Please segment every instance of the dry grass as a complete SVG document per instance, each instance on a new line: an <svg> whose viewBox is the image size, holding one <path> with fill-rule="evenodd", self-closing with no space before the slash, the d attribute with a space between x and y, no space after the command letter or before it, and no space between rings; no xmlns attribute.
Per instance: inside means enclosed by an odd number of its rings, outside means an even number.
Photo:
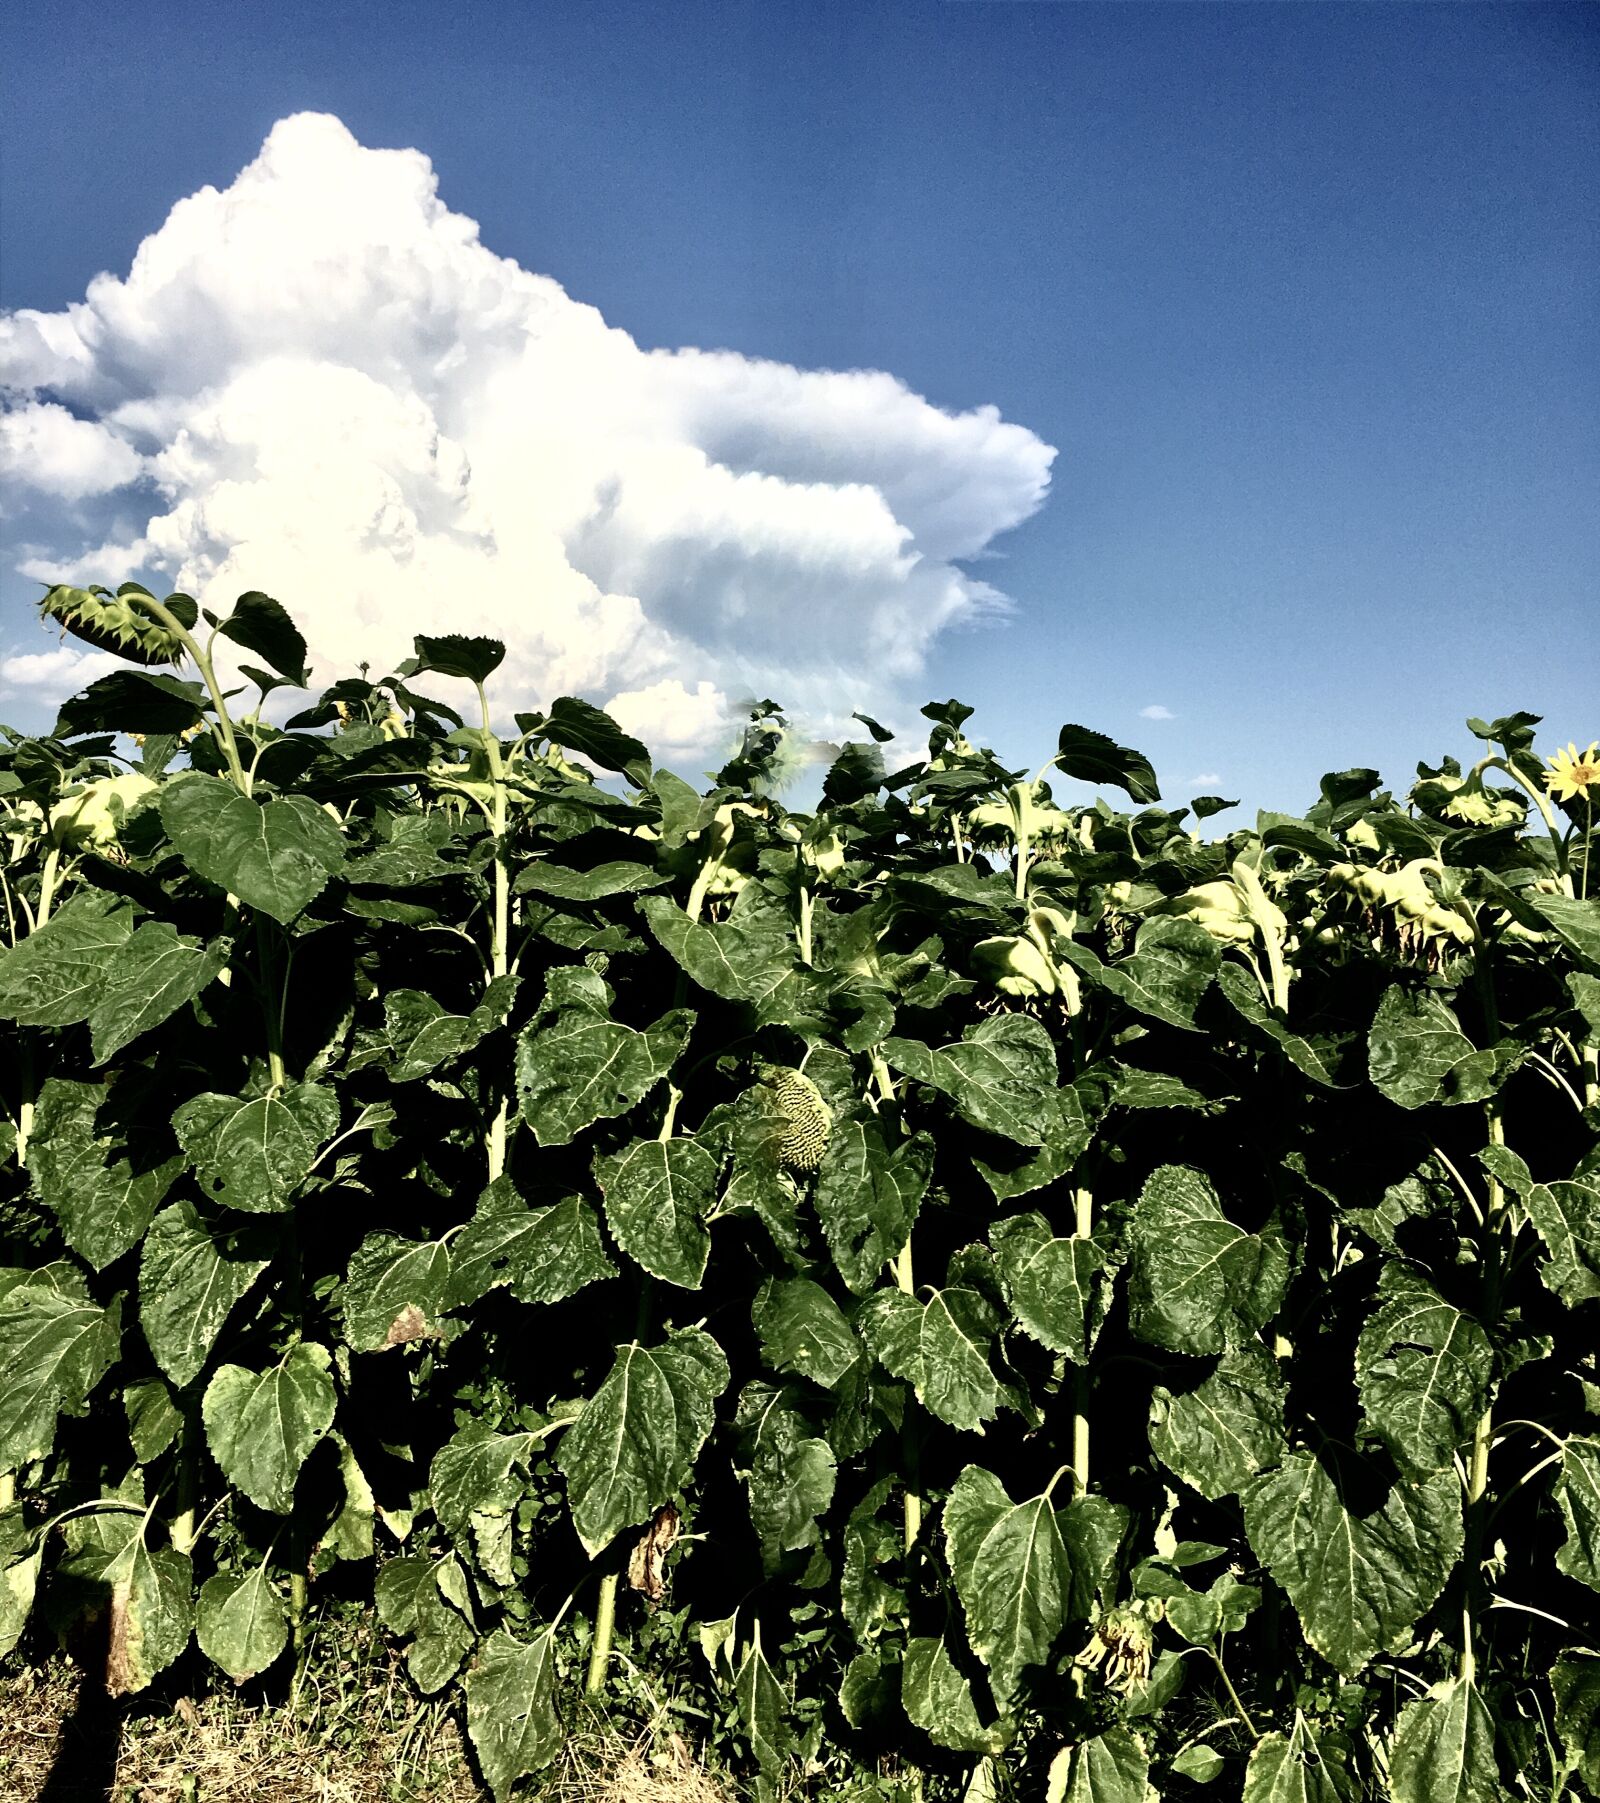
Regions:
<svg viewBox="0 0 1600 1803"><path fill-rule="evenodd" d="M226 1689L196 1700L181 1698L170 1707L137 1697L116 1705L81 1696L78 1669L59 1658L0 1680L0 1796L8 1803L480 1803L488 1797L468 1762L456 1721L447 1706L418 1699L399 1674L376 1667L326 1671L310 1682L297 1710L249 1701ZM525 1793L540 1803L737 1803L736 1792L702 1767L681 1737L668 1729L628 1737L596 1717L573 1734L551 1771Z"/></svg>

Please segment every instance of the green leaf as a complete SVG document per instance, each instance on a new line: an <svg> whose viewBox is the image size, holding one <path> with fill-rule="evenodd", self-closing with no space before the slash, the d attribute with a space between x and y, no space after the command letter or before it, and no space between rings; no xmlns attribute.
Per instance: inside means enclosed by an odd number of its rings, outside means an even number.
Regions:
<svg viewBox="0 0 1600 1803"><path fill-rule="evenodd" d="M682 908L664 896L645 896L637 905L652 935L699 987L723 999L751 1004L760 1020L792 1023L820 985L814 973L799 963L796 944L786 916L751 884L749 894L761 900L741 901L727 921L712 923L693 922Z"/></svg>
<svg viewBox="0 0 1600 1803"><path fill-rule="evenodd" d="M62 704L51 737L62 740L90 733L106 731L151 736L181 734L205 722L206 697L201 685L151 671L114 670Z"/></svg>
<svg viewBox="0 0 1600 1803"><path fill-rule="evenodd" d="M309 680L306 664L308 650L306 642L286 610L275 600L260 591L251 591L238 598L231 613L217 628L220 634L264 659L277 674L296 687L307 687Z"/></svg>
<svg viewBox="0 0 1600 1803"><path fill-rule="evenodd" d="M287 926L317 897L344 862L344 840L339 828L315 802L301 794L263 802L244 795L223 779L195 772L168 784L161 794L160 814L169 838L187 867L197 876L220 887Z"/></svg>
<svg viewBox="0 0 1600 1803"><path fill-rule="evenodd" d="M1394 1803L1507 1803L1512 1793L1499 1782L1495 1745L1495 1722L1489 1709L1472 1680L1458 1678L1407 1704L1401 1712L1389 1763L1389 1793Z"/></svg>
<svg viewBox="0 0 1600 1803"><path fill-rule="evenodd" d="M866 1294L874 1285L883 1266L898 1255L910 1236L932 1174L935 1146L926 1132L904 1139L889 1136L875 1114L836 1119L816 1177L813 1202L836 1267L853 1294Z"/></svg>
<svg viewBox="0 0 1600 1803"><path fill-rule="evenodd" d="M976 1290L957 1287L933 1291L926 1303L897 1289L881 1289L870 1298L859 1315L859 1327L877 1359L892 1375L912 1384L919 1400L933 1415L959 1429L982 1432L982 1423L997 1415L1001 1394L988 1357L999 1323L992 1305Z"/></svg>
<svg viewBox="0 0 1600 1803"><path fill-rule="evenodd" d="M1291 1733L1272 1732L1261 1736L1252 1752L1245 1778L1242 1803L1345 1803L1347 1789L1335 1780L1331 1763L1320 1751L1314 1734L1298 1709Z"/></svg>
<svg viewBox="0 0 1600 1803"><path fill-rule="evenodd" d="M1549 1255L1540 1272L1542 1282L1568 1306L1600 1298L1600 1180L1592 1174L1583 1178L1529 1186L1523 1197L1527 1212Z"/></svg>
<svg viewBox="0 0 1600 1803"><path fill-rule="evenodd" d="M535 893L574 903L590 903L616 895L645 891L659 887L669 879L649 865L635 862L611 861L581 871L556 862L540 862L527 864L517 876L514 887L518 893Z"/></svg>
<svg viewBox="0 0 1600 1803"><path fill-rule="evenodd" d="M1104 964L1088 947L1060 936L1053 941L1055 954L1138 1013L1184 1030L1198 1030L1194 1013L1219 969L1220 951L1216 941L1195 922L1167 916L1151 916L1139 926L1133 955L1115 964Z"/></svg>
<svg viewBox="0 0 1600 1803"><path fill-rule="evenodd" d="M727 1362L716 1342L698 1328L676 1331L654 1349L633 1344L619 1348L613 1369L563 1439L556 1462L567 1478L573 1525L592 1558L624 1528L641 1525L680 1489L712 1427L715 1401L730 1380Z"/></svg>
<svg viewBox="0 0 1600 1803"><path fill-rule="evenodd" d="M1006 1299L1023 1331L1052 1351L1063 1354L1076 1363L1086 1363L1104 1311L1106 1254L1093 1239L1055 1237L1043 1215L1028 1213L997 1222L990 1230L990 1242L995 1252Z"/></svg>
<svg viewBox="0 0 1600 1803"><path fill-rule="evenodd" d="M1397 1105L1411 1110L1436 1102L1455 1104L1482 1100L1492 1094L1503 1071L1494 1051L1479 1051L1462 1032L1457 1017L1445 1001L1430 990L1409 993L1396 985L1385 991L1369 1033L1369 1075L1375 1087Z"/></svg>
<svg viewBox="0 0 1600 1803"><path fill-rule="evenodd" d="M1416 1482L1396 1482L1381 1505L1353 1513L1335 1480L1311 1452L1291 1452L1278 1469L1256 1477L1242 1493L1248 1537L1253 1550L1282 1585L1299 1614L1307 1642L1341 1671L1352 1676L1376 1653L1404 1648L1417 1619L1438 1598L1462 1550L1461 1489L1454 1471L1442 1471Z"/></svg>
<svg viewBox="0 0 1600 1803"><path fill-rule="evenodd" d="M1217 985L1234 1009L1258 1032L1279 1045L1291 1062L1315 1083L1331 1089L1341 1088L1333 1067L1316 1045L1295 1033L1269 1008L1254 977L1239 964L1225 960L1219 966L1216 977Z"/></svg>
<svg viewBox="0 0 1600 1803"><path fill-rule="evenodd" d="M346 1342L354 1352L375 1352L438 1335L438 1321L450 1275L450 1254L442 1242L409 1240L387 1233L369 1235L352 1255L341 1301Z"/></svg>
<svg viewBox="0 0 1600 1803"><path fill-rule="evenodd" d="M1380 1306L1361 1333L1356 1354L1356 1377L1365 1416L1409 1475L1421 1475L1450 1466L1457 1451L1469 1441L1489 1399L1494 1363L1493 1347L1482 1326L1440 1297L1432 1287L1402 1264L1391 1262L1384 1269L1378 1292Z"/></svg>
<svg viewBox="0 0 1600 1803"><path fill-rule="evenodd" d="M1078 725L1066 724L1060 730L1056 763L1064 774L1098 786L1110 785L1124 789L1137 803L1150 804L1161 800L1153 767L1140 752L1119 745L1102 733Z"/></svg>
<svg viewBox="0 0 1600 1803"><path fill-rule="evenodd" d="M606 998L598 1007L564 1007L548 1025L538 1017L524 1029L517 1046L516 1071L523 1118L542 1146L567 1144L593 1122L629 1113L670 1070L686 1045L695 1017L688 1009L673 1010L643 1033L606 1017L603 1010L610 1005L610 991L600 984Z"/></svg>
<svg viewBox="0 0 1600 1803"><path fill-rule="evenodd" d="M901 1678L901 1697L908 1718L938 1745L962 1752L990 1755L1001 1752L1008 1740L1001 1724L983 1725L969 1683L951 1657L942 1637L918 1637L907 1643Z"/></svg>
<svg viewBox="0 0 1600 1803"><path fill-rule="evenodd" d="M516 1780L546 1767L561 1749L563 1734L555 1703L554 1632L548 1629L526 1644L502 1630L487 1638L466 1681L468 1731L483 1775L499 1803L508 1797Z"/></svg>
<svg viewBox="0 0 1600 1803"><path fill-rule="evenodd" d="M839 1697L841 1711L850 1727L857 1730L884 1725L888 1722L899 1691L897 1667L885 1664L874 1653L861 1653L852 1658L846 1667L840 1684Z"/></svg>
<svg viewBox="0 0 1600 1803"><path fill-rule="evenodd" d="M1564 1770L1575 1772L1592 1791L1600 1789L1600 1659L1568 1655L1559 1660L1549 1675L1555 1706L1555 1726L1564 1751Z"/></svg>
<svg viewBox="0 0 1600 1803"><path fill-rule="evenodd" d="M1190 1166L1163 1165L1143 1185L1134 1218L1130 1291L1130 1321L1136 1337L1174 1352L1218 1353L1247 1340L1273 1316L1282 1300L1288 1274L1287 1255L1279 1238L1246 1233L1226 1218L1208 1177Z"/></svg>
<svg viewBox="0 0 1600 1803"><path fill-rule="evenodd" d="M70 897L39 930L0 952L0 1016L24 1026L63 1027L89 1018L103 992L109 962L133 932L133 913L123 896L89 890Z"/></svg>
<svg viewBox="0 0 1600 1803"><path fill-rule="evenodd" d="M965 1617L968 1641L988 1670L997 1703L1005 1710L1015 1699L1024 1670L1046 1662L1068 1621L1081 1615L1086 1607L1082 1579L1076 1578L1060 1515L1046 1493L1013 1505L998 1477L971 1465L960 1474L944 1507L944 1531L948 1561Z"/></svg>
<svg viewBox="0 0 1600 1803"><path fill-rule="evenodd" d="M222 1365L207 1384L201 1410L210 1448L228 1481L262 1508L281 1515L291 1512L295 1481L308 1455L332 1425L335 1407L330 1355L323 1346L299 1341L271 1368L260 1373L234 1365Z"/></svg>
<svg viewBox="0 0 1600 1803"><path fill-rule="evenodd" d="M158 1214L146 1236L141 1254L139 1293L140 1326L158 1365L176 1387L185 1388L200 1373L229 1313L271 1261L258 1233L238 1234L203 1218L189 1201L183 1200Z"/></svg>
<svg viewBox="0 0 1600 1803"><path fill-rule="evenodd" d="M832 1503L836 1482L836 1458L827 1441L817 1436L799 1401L799 1389L756 1381L747 1386L740 1399L735 1423L740 1434L752 1522L761 1541L765 1568L776 1570L784 1555L816 1544L820 1538L817 1520Z"/></svg>
<svg viewBox="0 0 1600 1803"><path fill-rule="evenodd" d="M79 1277L60 1289L39 1275L10 1289L0 1300L0 1370L6 1379L0 1386L0 1471L15 1470L51 1451L59 1414L81 1412L89 1395L119 1355L121 1296L104 1309L88 1299Z"/></svg>
<svg viewBox="0 0 1600 1803"><path fill-rule="evenodd" d="M43 1557L43 1545L33 1555L6 1561L0 1571L0 1658L7 1657L16 1647L26 1627L32 1608Z"/></svg>
<svg viewBox="0 0 1600 1803"><path fill-rule="evenodd" d="M108 1086L50 1077L38 1092L28 1168L36 1195L56 1214L65 1242L98 1272L140 1241L155 1212L183 1165L176 1157L158 1158L151 1146L154 1135L117 1130L117 1122L101 1131L96 1124L111 1096Z"/></svg>
<svg viewBox="0 0 1600 1803"><path fill-rule="evenodd" d="M436 1562L421 1556L407 1556L386 1562L374 1583L374 1600L381 1619L394 1633L413 1637L406 1650L407 1665L414 1681L425 1694L433 1694L450 1681L476 1640L474 1629L461 1610L468 1604L463 1571L454 1557Z"/></svg>
<svg viewBox="0 0 1600 1803"><path fill-rule="evenodd" d="M540 736L568 750L577 751L602 768L625 771L638 764L649 765L649 752L642 742L623 732L611 716L577 697L557 697L538 729Z"/></svg>
<svg viewBox="0 0 1600 1803"><path fill-rule="evenodd" d="M471 1304L494 1288L507 1287L517 1300L531 1304L552 1304L616 1273L603 1248L598 1217L589 1203L576 1193L546 1207L530 1209L505 1176L485 1190L475 1215L452 1246L445 1305L453 1310Z"/></svg>
<svg viewBox="0 0 1600 1803"><path fill-rule="evenodd" d="M331 1090L312 1084L299 1084L265 1097L243 1097L204 1092L182 1106L173 1117L173 1126L207 1196L231 1208L249 1212L283 1212L291 1206L293 1195L307 1176L319 1150L339 1129L339 1103Z"/></svg>
<svg viewBox="0 0 1600 1803"><path fill-rule="evenodd" d="M502 663L506 653L504 643L490 638L451 634L438 636L418 635L414 638L415 660L412 668L398 672L407 676L431 671L478 684L483 683Z"/></svg>
<svg viewBox="0 0 1600 1803"><path fill-rule="evenodd" d="M182 1427L182 1418L174 1404L169 1386L159 1376L126 1385L122 1391L130 1439L137 1461L147 1465L175 1442Z"/></svg>
<svg viewBox="0 0 1600 1803"><path fill-rule="evenodd" d="M1553 1491L1567 1529L1566 1541L1555 1551L1556 1566L1567 1575L1594 1590L1600 1590L1600 1438L1573 1438L1567 1440Z"/></svg>
<svg viewBox="0 0 1600 1803"><path fill-rule="evenodd" d="M1568 949L1592 968L1600 971L1600 898L1574 899L1570 897L1524 891L1523 899L1537 913Z"/></svg>
<svg viewBox="0 0 1600 1803"><path fill-rule="evenodd" d="M104 1064L139 1036L161 1024L198 995L222 972L231 954L231 944L226 938L204 946L199 940L180 935L166 922L146 922L116 951L101 972L99 993L89 1019L95 1064Z"/></svg>
<svg viewBox="0 0 1600 1803"><path fill-rule="evenodd" d="M999 1202L1004 1202L1047 1186L1068 1173L1094 1140L1096 1125L1106 1108L1104 1093L1084 1084L1065 1085L1054 1093L1050 1134L1038 1151L997 1145L973 1156L973 1163Z"/></svg>
<svg viewBox="0 0 1600 1803"><path fill-rule="evenodd" d="M1280 1461L1286 1449L1283 1419L1284 1387L1275 1359L1259 1342L1248 1341L1224 1354L1212 1372L1193 1390L1177 1395L1161 1384L1153 1390L1149 1429L1151 1450L1177 1476L1212 1501L1240 1492L1259 1471Z"/></svg>
<svg viewBox="0 0 1600 1803"><path fill-rule="evenodd" d="M935 1050L916 1040L890 1037L882 1045L885 1061L911 1079L949 1095L963 1118L973 1125L1026 1146L1046 1145L1058 1123L1056 1046L1041 1024L1030 1016L1008 1012L990 1016L964 1032L962 1040Z"/></svg>
<svg viewBox="0 0 1600 1803"><path fill-rule="evenodd" d="M735 1677L735 1695L740 1718L754 1756L763 1774L770 1774L782 1766L794 1749L794 1737L788 1723L790 1699L772 1671L760 1648L759 1636L747 1649Z"/></svg>
<svg viewBox="0 0 1600 1803"><path fill-rule="evenodd" d="M714 1203L719 1164L707 1150L691 1138L639 1140L614 1157L596 1156L593 1171L604 1202L607 1222L619 1246L649 1275L686 1289L698 1289L703 1279L712 1241L704 1220Z"/></svg>
<svg viewBox="0 0 1600 1803"><path fill-rule="evenodd" d="M1214 1748L1197 1742L1181 1750L1170 1762L1173 1772L1199 1784L1209 1783L1224 1769L1226 1761Z"/></svg>
<svg viewBox="0 0 1600 1803"><path fill-rule="evenodd" d="M861 1344L836 1303L820 1285L807 1278L784 1281L764 1280L752 1309L752 1320L761 1342L763 1358L772 1370L806 1378L831 1390L856 1366L862 1355Z"/></svg>
<svg viewBox="0 0 1600 1803"><path fill-rule="evenodd" d="M506 1435L493 1433L484 1423L474 1421L461 1429L435 1456L428 1479L436 1517L461 1550L474 1549L479 1563L493 1582L508 1586L515 1580L510 1558L511 1518L526 1489L526 1460L540 1437L530 1432Z"/></svg>
<svg viewBox="0 0 1600 1803"><path fill-rule="evenodd" d="M1149 1793L1149 1761L1136 1737L1125 1728L1115 1727L1063 1750L1052 1761L1047 1780L1046 1803L1144 1803Z"/></svg>
<svg viewBox="0 0 1600 1803"><path fill-rule="evenodd" d="M203 1653L237 1683L260 1674L275 1662L288 1642L288 1619L282 1600L268 1580L265 1560L248 1574L218 1572L201 1587L196 1614L196 1635Z"/></svg>
<svg viewBox="0 0 1600 1803"><path fill-rule="evenodd" d="M145 1545L142 1526L103 1568L99 1579L110 1591L110 1616L104 1681L109 1696L117 1697L145 1689L187 1646L193 1625L191 1560L169 1546L152 1551Z"/></svg>

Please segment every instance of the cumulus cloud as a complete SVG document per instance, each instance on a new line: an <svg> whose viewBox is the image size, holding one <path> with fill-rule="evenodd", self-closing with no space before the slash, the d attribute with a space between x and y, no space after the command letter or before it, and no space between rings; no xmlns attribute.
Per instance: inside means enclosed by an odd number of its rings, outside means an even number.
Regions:
<svg viewBox="0 0 1600 1803"><path fill-rule="evenodd" d="M1176 718L1175 713L1162 704L1152 704L1140 709L1140 717L1148 720L1159 721L1166 721Z"/></svg>
<svg viewBox="0 0 1600 1803"><path fill-rule="evenodd" d="M500 685L506 711L577 691L614 708L630 730L681 754L725 739L729 695L769 692L819 724L901 701L941 631L1004 609L1005 598L960 567L1041 506L1055 451L987 406L945 412L882 371L809 371L721 351L645 351L554 282L484 248L474 221L447 209L421 152L364 149L335 117L303 113L282 121L231 187L190 195L142 245L127 276L101 275L62 313L17 312L0 321L0 377L7 403L0 454L31 542L22 572L45 580L166 582L218 607L249 587L277 594L304 626L317 678L402 659L419 629L493 633L511 647Z"/></svg>
<svg viewBox="0 0 1600 1803"><path fill-rule="evenodd" d="M1222 779L1220 772L1211 771L1195 774L1188 779L1185 786L1192 789L1197 788L1204 788L1219 783Z"/></svg>
<svg viewBox="0 0 1600 1803"><path fill-rule="evenodd" d="M25 653L0 657L0 699L19 697L57 697L71 693L118 666L120 660L106 653L95 651L81 652L69 646L61 646L43 653Z"/></svg>

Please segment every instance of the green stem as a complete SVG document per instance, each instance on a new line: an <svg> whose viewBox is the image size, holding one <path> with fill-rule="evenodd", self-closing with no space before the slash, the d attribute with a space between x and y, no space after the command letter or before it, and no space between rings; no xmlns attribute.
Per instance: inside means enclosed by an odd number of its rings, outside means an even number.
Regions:
<svg viewBox="0 0 1600 1803"><path fill-rule="evenodd" d="M185 1407L177 1448L176 1495L177 1508L169 1527L169 1538L174 1549L187 1556L196 1542L196 1514L198 1483L197 1443L201 1433L193 1404Z"/></svg>
<svg viewBox="0 0 1600 1803"><path fill-rule="evenodd" d="M903 1540L905 1551L909 1553L920 1535L923 1519L923 1499L910 1480L908 1475L908 1483L903 1504ZM915 1282L912 1240L910 1235L892 1262L891 1269L896 1288L908 1296L915 1297ZM874 1047L870 1055L874 1078L882 1100L889 1105L896 1100L893 1078L880 1051Z"/></svg>
<svg viewBox="0 0 1600 1803"><path fill-rule="evenodd" d="M1215 1649L1211 1649L1211 1655L1228 1695L1246 1730L1253 1738L1259 1741L1260 1734L1243 1704L1227 1672L1219 1652Z"/></svg>
<svg viewBox="0 0 1600 1803"><path fill-rule="evenodd" d="M602 1576L597 1599L593 1638L584 1689L585 1697L593 1698L602 1694L614 1635L619 1572L613 1568Z"/></svg>
<svg viewBox="0 0 1600 1803"><path fill-rule="evenodd" d="M803 886L799 889L799 923L797 929L797 940L799 956L802 963L811 967L813 960L812 925L814 905L814 897L809 889Z"/></svg>
<svg viewBox="0 0 1600 1803"><path fill-rule="evenodd" d="M494 905L491 935L491 981L509 974L510 871L506 851L508 816L508 791L500 744L493 731L485 687L481 681L476 685L480 703L483 733L493 789L491 828L494 839ZM493 1182L505 1172L509 1116L509 1096L502 1094L489 1130L486 1148L489 1181Z"/></svg>
<svg viewBox="0 0 1600 1803"><path fill-rule="evenodd" d="M1074 1401L1072 1463L1074 1496L1082 1496L1088 1493L1090 1478L1090 1423L1089 1419L1090 1379L1088 1368L1086 1364L1074 1370ZM1091 1238L1093 1226L1093 1194L1088 1187L1080 1187L1075 1190L1075 1225L1074 1238L1085 1240Z"/></svg>
<svg viewBox="0 0 1600 1803"><path fill-rule="evenodd" d="M242 764L232 722L209 655L164 604L147 595L135 595L128 598L154 617L181 642L194 661L210 694L217 716L217 729L224 756L235 784L243 794L250 794L250 783Z"/></svg>
<svg viewBox="0 0 1600 1803"><path fill-rule="evenodd" d="M1494 1433L1493 1401L1484 1408L1475 1426L1468 1468L1466 1500L1466 1557L1464 1563L1465 1585L1459 1677L1470 1683L1475 1672L1474 1617L1480 1581L1480 1559L1485 1521L1489 1462ZM1501 1263L1500 1225L1506 1199L1500 1182L1491 1174L1488 1179L1488 1202L1483 1216L1484 1320L1492 1325L1498 1319L1500 1305ZM1505 1146L1504 1125L1496 1098L1486 1105L1489 1144Z"/></svg>

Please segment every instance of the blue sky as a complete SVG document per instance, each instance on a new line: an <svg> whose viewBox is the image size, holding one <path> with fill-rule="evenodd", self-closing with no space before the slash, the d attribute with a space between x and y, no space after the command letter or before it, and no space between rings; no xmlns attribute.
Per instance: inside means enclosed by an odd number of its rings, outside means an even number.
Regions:
<svg viewBox="0 0 1600 1803"><path fill-rule="evenodd" d="M1402 787L1418 756L1470 751L1461 717L1531 708L1561 742L1600 734L1595 592L1600 571L1600 27L1588 5L1428 5L753 4L193 6L40 4L13 17L0 93L4 306L57 313L103 268L119 276L180 198L234 181L279 119L306 110L335 114L364 147L414 147L431 159L445 206L478 222L485 246L562 286L646 349L694 346L816 370L881 370L952 415L985 406L1057 451L1044 504L1012 530L1026 452L1013 445L990 527L943 551L919 525L911 548L1011 598L1011 616L927 629L920 667L881 685L907 729L919 699L956 694L978 705L981 736L1015 761L1042 761L1063 718L1094 725L1150 752L1173 799L1205 787L1278 808L1304 804L1323 769L1371 761ZM599 673L637 695L668 669L694 689L696 647L727 648L704 623L705 556L668 567L632 542L569 554L679 635L677 649ZM28 493L3 514L8 569L44 547L76 554L106 523ZM739 656L799 669L805 593L777 572L771 621L745 614ZM933 420L918 417L897 480L952 481ZM38 650L21 604L38 586L6 575L0 649ZM717 444L768 429L774 402L713 431ZM791 440L752 469L816 473ZM960 476L975 492L1000 479L973 449ZM848 646L798 688L812 710ZM825 480L868 481L877 461L851 472L831 451ZM883 616L892 623L928 602L908 589ZM25 688L0 704L14 720L40 705ZM707 671L719 695L734 694L727 657Z"/></svg>

